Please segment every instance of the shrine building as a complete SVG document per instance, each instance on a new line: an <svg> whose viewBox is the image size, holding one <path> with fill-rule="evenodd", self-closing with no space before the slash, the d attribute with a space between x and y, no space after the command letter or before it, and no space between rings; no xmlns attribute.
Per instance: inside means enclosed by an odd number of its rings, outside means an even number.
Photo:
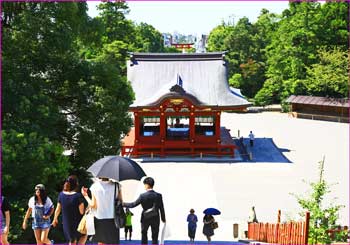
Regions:
<svg viewBox="0 0 350 245"><path fill-rule="evenodd" d="M221 125L220 116L223 111L245 111L250 104L242 95L229 88L227 64L225 60L225 53L217 52L213 53L131 53L130 58L127 62L127 77L131 84L135 94L135 102L129 107L134 116L134 126L123 140L122 145L121 155L134 157L153 156L163 157L175 155L201 156L229 156L234 157L236 147L228 129Z"/></svg>

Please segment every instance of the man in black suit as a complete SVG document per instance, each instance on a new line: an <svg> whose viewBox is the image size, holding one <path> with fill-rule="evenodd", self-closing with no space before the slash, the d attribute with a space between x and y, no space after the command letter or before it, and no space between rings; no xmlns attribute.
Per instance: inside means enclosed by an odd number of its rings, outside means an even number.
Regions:
<svg viewBox="0 0 350 245"><path fill-rule="evenodd" d="M147 235L148 229L151 225L152 235L152 244L158 244L158 238L160 222L161 217L162 222L166 222L163 202L161 194L154 191L153 189L154 183L154 179L150 177L146 177L143 182L145 186L146 192L140 195L138 199L134 202L130 203L123 203L123 206L130 208L137 207L140 203L143 209L141 216L141 227L142 237L141 244L148 244L148 240ZM160 210L160 216L158 215Z"/></svg>

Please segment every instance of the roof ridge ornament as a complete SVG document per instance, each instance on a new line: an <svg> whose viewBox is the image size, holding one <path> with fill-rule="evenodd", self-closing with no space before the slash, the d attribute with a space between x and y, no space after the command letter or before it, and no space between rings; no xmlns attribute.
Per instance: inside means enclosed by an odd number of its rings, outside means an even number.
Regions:
<svg viewBox="0 0 350 245"><path fill-rule="evenodd" d="M177 76L177 84L182 87L183 87L183 82L180 75L178 73Z"/></svg>
<svg viewBox="0 0 350 245"><path fill-rule="evenodd" d="M176 83L176 84L170 88L170 92L173 92L181 94L181 95L186 93L186 92L183 88L183 81L180 75L177 72Z"/></svg>
<svg viewBox="0 0 350 245"><path fill-rule="evenodd" d="M181 95L186 93L186 92L183 88L183 87L178 84L175 85L170 88L170 92L173 92L181 94Z"/></svg>

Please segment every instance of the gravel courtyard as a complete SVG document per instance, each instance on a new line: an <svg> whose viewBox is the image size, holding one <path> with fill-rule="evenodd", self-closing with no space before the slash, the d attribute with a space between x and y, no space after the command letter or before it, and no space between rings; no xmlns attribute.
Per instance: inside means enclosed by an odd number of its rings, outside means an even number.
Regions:
<svg viewBox="0 0 350 245"><path fill-rule="evenodd" d="M263 112L265 113L247 114L223 113L221 125L231 129L231 136L237 136L238 128L242 136L247 137L251 129L257 138L271 138L277 147L283 151L284 156L290 161L278 162L274 161L268 162L259 161L230 163L178 163L172 162L140 163L147 174L155 178L155 190L162 193L167 217L167 223L171 234L168 240L187 240L187 227L186 218L190 209L194 208L199 219L196 236L196 240L205 240L202 230L202 211L208 207L215 207L222 211L222 215L216 216L219 226L214 235L213 241L228 241L233 240L233 224L238 222L241 231L245 228L251 206L255 206L258 220L262 222L276 222L278 209L282 210L282 221L299 218L298 214L300 209L296 200L290 193L302 194L310 190L309 185L302 180L316 181L318 177L318 163L325 155L325 178L328 183L338 183L332 187L332 193L327 197L326 202L331 201L333 196L338 198L335 202L347 206L341 210L339 222L344 225L349 224L349 124L309 120L292 118L285 114L274 112ZM142 183L127 180L124 184L123 196L126 201L133 201L143 189ZM132 210L134 214L133 223L133 239L140 239L140 218L141 206ZM120 238L123 239L123 231Z"/></svg>

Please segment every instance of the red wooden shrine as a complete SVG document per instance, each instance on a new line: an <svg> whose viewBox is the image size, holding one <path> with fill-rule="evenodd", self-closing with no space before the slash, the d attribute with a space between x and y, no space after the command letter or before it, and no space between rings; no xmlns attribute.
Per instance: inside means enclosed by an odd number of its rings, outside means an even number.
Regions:
<svg viewBox="0 0 350 245"><path fill-rule="evenodd" d="M149 92L150 89L140 89L141 86L154 82L152 76L160 76L157 74L143 74L140 78L143 83L131 81L136 95L136 103L130 107L130 111L134 116L134 126L129 133L123 140L121 155L136 157L145 156L149 157L158 156L163 157L171 155L210 156L229 156L234 157L236 147L228 130L221 126L220 118L222 111L244 111L249 103L241 103L230 105L226 104L222 105L210 105L209 102L204 103L204 97L200 100L195 96L196 92L193 86L188 88L192 93L186 91L184 86L187 81L183 81L178 74L175 82L170 82L168 87L161 89L155 86L153 91ZM162 56L152 54L157 58L148 55L139 57L137 63L132 65L130 69L138 65L137 69L145 69L141 72L146 73L152 70L149 61L157 60L156 69L161 69L159 62L164 63L182 58L182 62L189 57L193 60L198 61L198 55L194 56L188 55L174 55L175 57L168 55ZM130 80L135 79L139 71L131 71ZM142 61L148 62L144 65L147 69L142 68ZM180 70L182 64L176 63ZM146 83L148 75L152 77ZM204 55L199 55L202 60ZM204 87L201 93L205 93ZM146 97L145 93L150 93ZM137 97L142 97L139 101ZM150 100L149 96L153 96Z"/></svg>

